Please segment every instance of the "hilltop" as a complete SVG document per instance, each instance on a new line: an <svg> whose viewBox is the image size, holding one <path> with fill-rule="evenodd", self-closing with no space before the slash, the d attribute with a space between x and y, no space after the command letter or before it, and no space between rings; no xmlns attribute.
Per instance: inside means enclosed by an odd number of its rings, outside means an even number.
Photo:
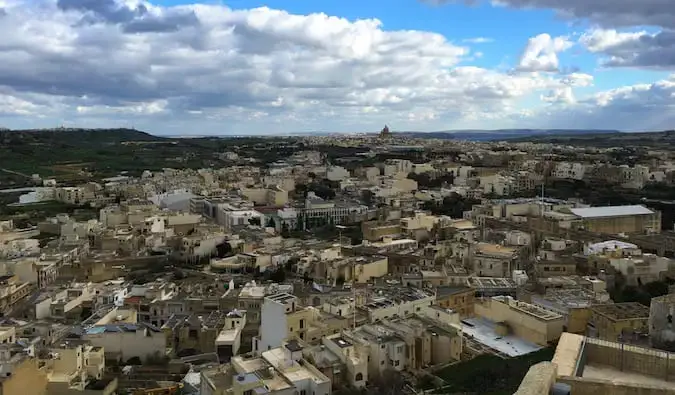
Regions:
<svg viewBox="0 0 675 395"><path fill-rule="evenodd" d="M510 140L512 142L525 142L548 143L576 146L611 147L662 147L675 145L675 131L671 130L669 131L647 132L622 132L600 133L593 133L569 135L561 135L525 136Z"/></svg>
<svg viewBox="0 0 675 395"><path fill-rule="evenodd" d="M591 134L596 135L603 134L601 135L620 133L618 130L599 130L577 129L499 129L493 130L468 129L464 130L453 130L429 132L403 131L394 134L414 138L445 139L450 139L476 141L485 141L508 140L521 139L525 140L533 138L545 138L549 136L574 136Z"/></svg>
<svg viewBox="0 0 675 395"><path fill-rule="evenodd" d="M152 135L148 133L134 129L122 128L107 128L95 129L73 128L57 128L53 129L32 129L10 130L8 129L0 130L0 144L5 144L22 143L29 144L36 143L47 144L51 143L58 144L80 144L85 142L89 143L96 142L100 144L115 143L126 141L155 141L164 140L164 138Z"/></svg>
<svg viewBox="0 0 675 395"><path fill-rule="evenodd" d="M43 176L57 175L61 178L86 179L93 174L104 176L114 175L123 170L159 169L175 158L182 158L187 151L181 141L155 136L139 130L122 128L100 129L59 129L11 130L0 130L0 168L6 177L9 173L19 176L27 177L34 173ZM186 163L181 163L181 167L185 167Z"/></svg>

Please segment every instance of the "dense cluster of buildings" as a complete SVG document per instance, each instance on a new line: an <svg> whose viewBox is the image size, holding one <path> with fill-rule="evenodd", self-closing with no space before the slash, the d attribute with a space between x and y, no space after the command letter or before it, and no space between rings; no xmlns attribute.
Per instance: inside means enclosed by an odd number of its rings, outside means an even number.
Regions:
<svg viewBox="0 0 675 395"><path fill-rule="evenodd" d="M542 166L554 177L580 180L616 172L617 181L638 189L651 180L667 180L674 171L664 163L656 169L642 166L628 167L528 159L542 148L521 144L510 150L467 149L456 161L390 159L355 167L327 161L324 152L307 149L263 168L235 151L220 154L237 165L221 169L145 171L140 177L121 176L77 186L62 186L50 179L21 201L53 200L96 208L99 217L85 220L63 213L20 229L12 218L0 221L0 394L45 395L171 394L230 395L270 394L327 395L339 390L364 389L377 393L390 383L391 374L406 378L398 393L417 393L416 380L485 353L508 360L558 345L554 361L534 366L524 380L519 393L541 394L556 390L574 394L672 393L675 373L667 362L675 353L674 293L652 298L650 306L616 297L628 288L639 291L647 284L664 284L675 275L672 235L661 227L661 213L644 205L592 207L580 201L545 198L509 198L515 192L535 189L542 181ZM416 151L385 128L368 154ZM424 210L430 201L441 205L447 198L480 200L453 217ZM451 180L436 188L421 188L412 175ZM319 143L351 145L363 138L334 141L328 136Z"/></svg>

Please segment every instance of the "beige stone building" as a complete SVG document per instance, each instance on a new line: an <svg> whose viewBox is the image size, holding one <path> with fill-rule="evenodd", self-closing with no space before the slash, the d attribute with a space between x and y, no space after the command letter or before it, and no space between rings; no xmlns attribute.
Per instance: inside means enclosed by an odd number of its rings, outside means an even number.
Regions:
<svg viewBox="0 0 675 395"><path fill-rule="evenodd" d="M517 390L516 395L536 395L554 393L577 395L671 395L675 394L675 367L670 361L675 358L674 354L656 350L596 339L568 333L564 333L559 340L552 362L543 362L532 367Z"/></svg>
<svg viewBox="0 0 675 395"><path fill-rule="evenodd" d="M630 206L613 206L581 208L573 208L569 210L578 218L575 222L575 227L581 227L587 231L606 234L632 234L630 233L647 234L660 233L661 227L661 213L641 205L634 205Z"/></svg>
<svg viewBox="0 0 675 395"><path fill-rule="evenodd" d="M450 309L458 313L461 318L470 317L474 315L475 297L475 289L465 286L443 286L436 289L436 305L446 309Z"/></svg>
<svg viewBox="0 0 675 395"><path fill-rule="evenodd" d="M401 226L400 222L396 221L387 222L375 221L364 221L361 226L364 240L373 241L377 241L381 240L384 236L393 236L397 235L401 233Z"/></svg>
<svg viewBox="0 0 675 395"><path fill-rule="evenodd" d="M611 341L619 341L625 335L637 333L641 333L648 334L649 308L639 303L633 302L620 303L596 305L591 307L591 317L589 323L589 333L596 336L601 339Z"/></svg>
<svg viewBox="0 0 675 395"><path fill-rule="evenodd" d="M497 296L480 300L475 306L476 315L486 318L500 325L504 334L513 334L521 338L538 345L546 346L558 339L563 331L564 319L562 315L535 305L516 300L508 296Z"/></svg>

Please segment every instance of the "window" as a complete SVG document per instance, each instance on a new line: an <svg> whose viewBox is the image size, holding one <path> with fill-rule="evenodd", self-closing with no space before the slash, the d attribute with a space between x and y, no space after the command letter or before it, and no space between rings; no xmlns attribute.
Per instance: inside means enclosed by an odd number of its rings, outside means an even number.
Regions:
<svg viewBox="0 0 675 395"><path fill-rule="evenodd" d="M304 329L304 319L301 319L299 323L300 325L300 329Z"/></svg>
<svg viewBox="0 0 675 395"><path fill-rule="evenodd" d="M300 395L306 395L306 390L301 390L300 393Z"/></svg>
<svg viewBox="0 0 675 395"><path fill-rule="evenodd" d="M253 395L253 390L247 390L243 392L243 395Z"/></svg>
<svg viewBox="0 0 675 395"><path fill-rule="evenodd" d="M395 360L397 361L394 361L394 366L399 366L400 363L399 360Z"/></svg>
<svg viewBox="0 0 675 395"><path fill-rule="evenodd" d="M355 377L355 381L357 381L358 382L363 380L363 374L359 372L360 373L357 373Z"/></svg>

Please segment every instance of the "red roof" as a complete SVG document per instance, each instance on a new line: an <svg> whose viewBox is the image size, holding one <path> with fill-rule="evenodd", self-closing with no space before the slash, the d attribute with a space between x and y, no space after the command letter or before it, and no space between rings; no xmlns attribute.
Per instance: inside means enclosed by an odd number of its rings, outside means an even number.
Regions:
<svg viewBox="0 0 675 395"><path fill-rule="evenodd" d="M125 304L140 304L142 297L138 296L133 296L131 297L127 297L125 300Z"/></svg>

